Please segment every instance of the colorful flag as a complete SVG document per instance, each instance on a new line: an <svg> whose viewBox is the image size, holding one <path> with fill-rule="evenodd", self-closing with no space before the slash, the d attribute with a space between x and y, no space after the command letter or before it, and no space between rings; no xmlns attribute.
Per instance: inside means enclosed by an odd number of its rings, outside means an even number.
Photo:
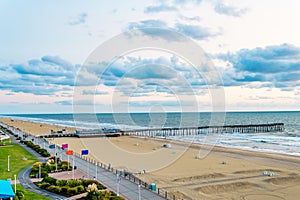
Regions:
<svg viewBox="0 0 300 200"><path fill-rule="evenodd" d="M67 152L66 150L66 155L73 155L73 150L68 150Z"/></svg>
<svg viewBox="0 0 300 200"><path fill-rule="evenodd" d="M68 149L68 144L62 144L62 148L64 149Z"/></svg>
<svg viewBox="0 0 300 200"><path fill-rule="evenodd" d="M53 145L49 145L50 150L51 149L54 149L55 148L55 144L51 144Z"/></svg>
<svg viewBox="0 0 300 200"><path fill-rule="evenodd" d="M88 155L88 150L82 150L81 153L83 155Z"/></svg>

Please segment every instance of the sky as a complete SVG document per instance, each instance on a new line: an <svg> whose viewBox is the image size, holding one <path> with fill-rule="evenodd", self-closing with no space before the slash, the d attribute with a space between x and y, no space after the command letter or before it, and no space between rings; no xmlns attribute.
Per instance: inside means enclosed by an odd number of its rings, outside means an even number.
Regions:
<svg viewBox="0 0 300 200"><path fill-rule="evenodd" d="M0 0L0 110L0 114L33 113L70 113L75 111L84 112L140 112L215 111L219 101L225 111L269 111L300 110L300 29L298 23L300 19L300 2L296 0L262 0L158 0L124 1L120 0L106 1L82 1L78 0L42 1ZM134 31L141 33L128 40L131 41L142 36L158 44L176 44L179 51L186 43L176 43L181 36L199 46L211 61L215 74L220 78L219 83L207 81L205 70L201 71L189 59L189 55L185 56L159 48L146 49L140 41L141 48L126 52L121 52L125 44L116 42L118 37ZM113 60L103 60L104 54L117 54ZM201 50L190 49L192 54L201 57ZM97 59L91 64L92 55L98 55ZM167 34L159 29L175 32L173 34ZM224 96L215 95L224 92ZM213 88L222 89L215 92ZM128 46L133 45L128 41Z"/></svg>

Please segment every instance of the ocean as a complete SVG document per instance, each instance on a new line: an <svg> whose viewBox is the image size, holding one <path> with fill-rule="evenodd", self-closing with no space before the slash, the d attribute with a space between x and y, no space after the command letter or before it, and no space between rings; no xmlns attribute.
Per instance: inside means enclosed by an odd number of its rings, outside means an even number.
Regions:
<svg viewBox="0 0 300 200"><path fill-rule="evenodd" d="M215 114L207 113L115 113L79 114L28 114L6 115L1 115L7 117L11 117L38 122L65 126L69 126L87 129L105 128L109 129L114 128L123 130L147 128L174 127L189 127L213 125L217 125L224 124L229 125L252 124L285 123L285 130L281 132L255 133L239 133L227 134L225 133L217 134L210 140L204 133L192 138L186 137L172 137L172 139L197 142L202 143L204 142L209 144L242 149L247 149L256 151L273 152L300 156L300 111L279 111L277 112L235 112L219 113Z"/></svg>

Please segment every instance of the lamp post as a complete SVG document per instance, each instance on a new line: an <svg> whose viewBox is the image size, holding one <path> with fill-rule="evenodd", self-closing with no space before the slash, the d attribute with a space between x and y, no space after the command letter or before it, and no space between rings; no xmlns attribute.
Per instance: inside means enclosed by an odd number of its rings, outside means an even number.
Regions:
<svg viewBox="0 0 300 200"><path fill-rule="evenodd" d="M10 169L10 155L8 155L8 163L7 168L8 166L7 170L9 173Z"/></svg>
<svg viewBox="0 0 300 200"><path fill-rule="evenodd" d="M140 185L138 185L138 200L141 200L141 196Z"/></svg>
<svg viewBox="0 0 300 200"><path fill-rule="evenodd" d="M14 176L15 182L14 187L15 193L16 195L16 183L17 185L16 180L16 173Z"/></svg>
<svg viewBox="0 0 300 200"><path fill-rule="evenodd" d="M56 143L55 145L55 161L56 171L57 173L57 154Z"/></svg>
<svg viewBox="0 0 300 200"><path fill-rule="evenodd" d="M74 179L74 173L75 161L75 157L73 153L73 161L72 170L73 168L72 175L72 179Z"/></svg>
<svg viewBox="0 0 300 200"><path fill-rule="evenodd" d="M89 159L87 158L88 171L88 178L90 178L89 175Z"/></svg>
<svg viewBox="0 0 300 200"><path fill-rule="evenodd" d="M117 185L117 196L119 196L119 184L121 179L120 178L118 173L117 175L117 181L116 179Z"/></svg>
<svg viewBox="0 0 300 200"><path fill-rule="evenodd" d="M95 169L96 172L95 177L96 181L97 179L97 171L98 165L97 167L97 162L96 160Z"/></svg>
<svg viewBox="0 0 300 200"><path fill-rule="evenodd" d="M41 178L41 164L39 164L39 178Z"/></svg>

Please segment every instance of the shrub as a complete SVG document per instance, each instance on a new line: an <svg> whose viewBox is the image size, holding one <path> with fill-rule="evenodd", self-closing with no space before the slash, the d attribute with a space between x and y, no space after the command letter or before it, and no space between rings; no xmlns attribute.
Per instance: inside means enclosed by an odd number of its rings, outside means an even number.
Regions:
<svg viewBox="0 0 300 200"><path fill-rule="evenodd" d="M64 165L68 166L69 162L68 164L68 161L61 161L61 164Z"/></svg>
<svg viewBox="0 0 300 200"><path fill-rule="evenodd" d="M67 180L57 180L56 185L61 186L59 187L65 186L69 183L68 182Z"/></svg>
<svg viewBox="0 0 300 200"><path fill-rule="evenodd" d="M78 187L77 185L77 191L78 193L82 193L85 192L85 189L83 185L79 185Z"/></svg>
<svg viewBox="0 0 300 200"><path fill-rule="evenodd" d="M109 200L126 200L122 197L118 196L111 196L110 195Z"/></svg>
<svg viewBox="0 0 300 200"><path fill-rule="evenodd" d="M61 168L63 171L68 171L68 166L66 165L62 165Z"/></svg>
<svg viewBox="0 0 300 200"><path fill-rule="evenodd" d="M73 188L69 188L67 192L69 195L75 195L79 192L78 191L76 187L71 187Z"/></svg>
<svg viewBox="0 0 300 200"><path fill-rule="evenodd" d="M96 180L84 180L83 179L82 184L84 187L88 187L88 185L92 185L94 182L96 184L98 189L101 190L106 189L106 187L101 184Z"/></svg>
<svg viewBox="0 0 300 200"><path fill-rule="evenodd" d="M42 185L38 186L43 189L49 188L48 187L52 184L45 182L43 183L40 184Z"/></svg>
<svg viewBox="0 0 300 200"><path fill-rule="evenodd" d="M59 194L60 193L60 189L59 186L51 185L47 188L48 191Z"/></svg>
<svg viewBox="0 0 300 200"><path fill-rule="evenodd" d="M16 197L20 200L25 200L25 198L24 191L20 190L17 190L16 193Z"/></svg>
<svg viewBox="0 0 300 200"><path fill-rule="evenodd" d="M38 149L38 151L37 151L41 156L45 157L49 157L50 155L50 153L45 149Z"/></svg>
<svg viewBox="0 0 300 200"><path fill-rule="evenodd" d="M79 180L71 180L73 179L66 181L68 182L67 185L71 188L81 185L83 183Z"/></svg>
<svg viewBox="0 0 300 200"><path fill-rule="evenodd" d="M41 175L42 178L48 177L48 172L42 170Z"/></svg>
<svg viewBox="0 0 300 200"><path fill-rule="evenodd" d="M50 183L48 184L55 185L57 180L54 178L50 177L46 177L41 181L43 182Z"/></svg>
<svg viewBox="0 0 300 200"><path fill-rule="evenodd" d="M68 192L69 187L68 186L65 186L61 187L61 193L63 194L67 194Z"/></svg>

